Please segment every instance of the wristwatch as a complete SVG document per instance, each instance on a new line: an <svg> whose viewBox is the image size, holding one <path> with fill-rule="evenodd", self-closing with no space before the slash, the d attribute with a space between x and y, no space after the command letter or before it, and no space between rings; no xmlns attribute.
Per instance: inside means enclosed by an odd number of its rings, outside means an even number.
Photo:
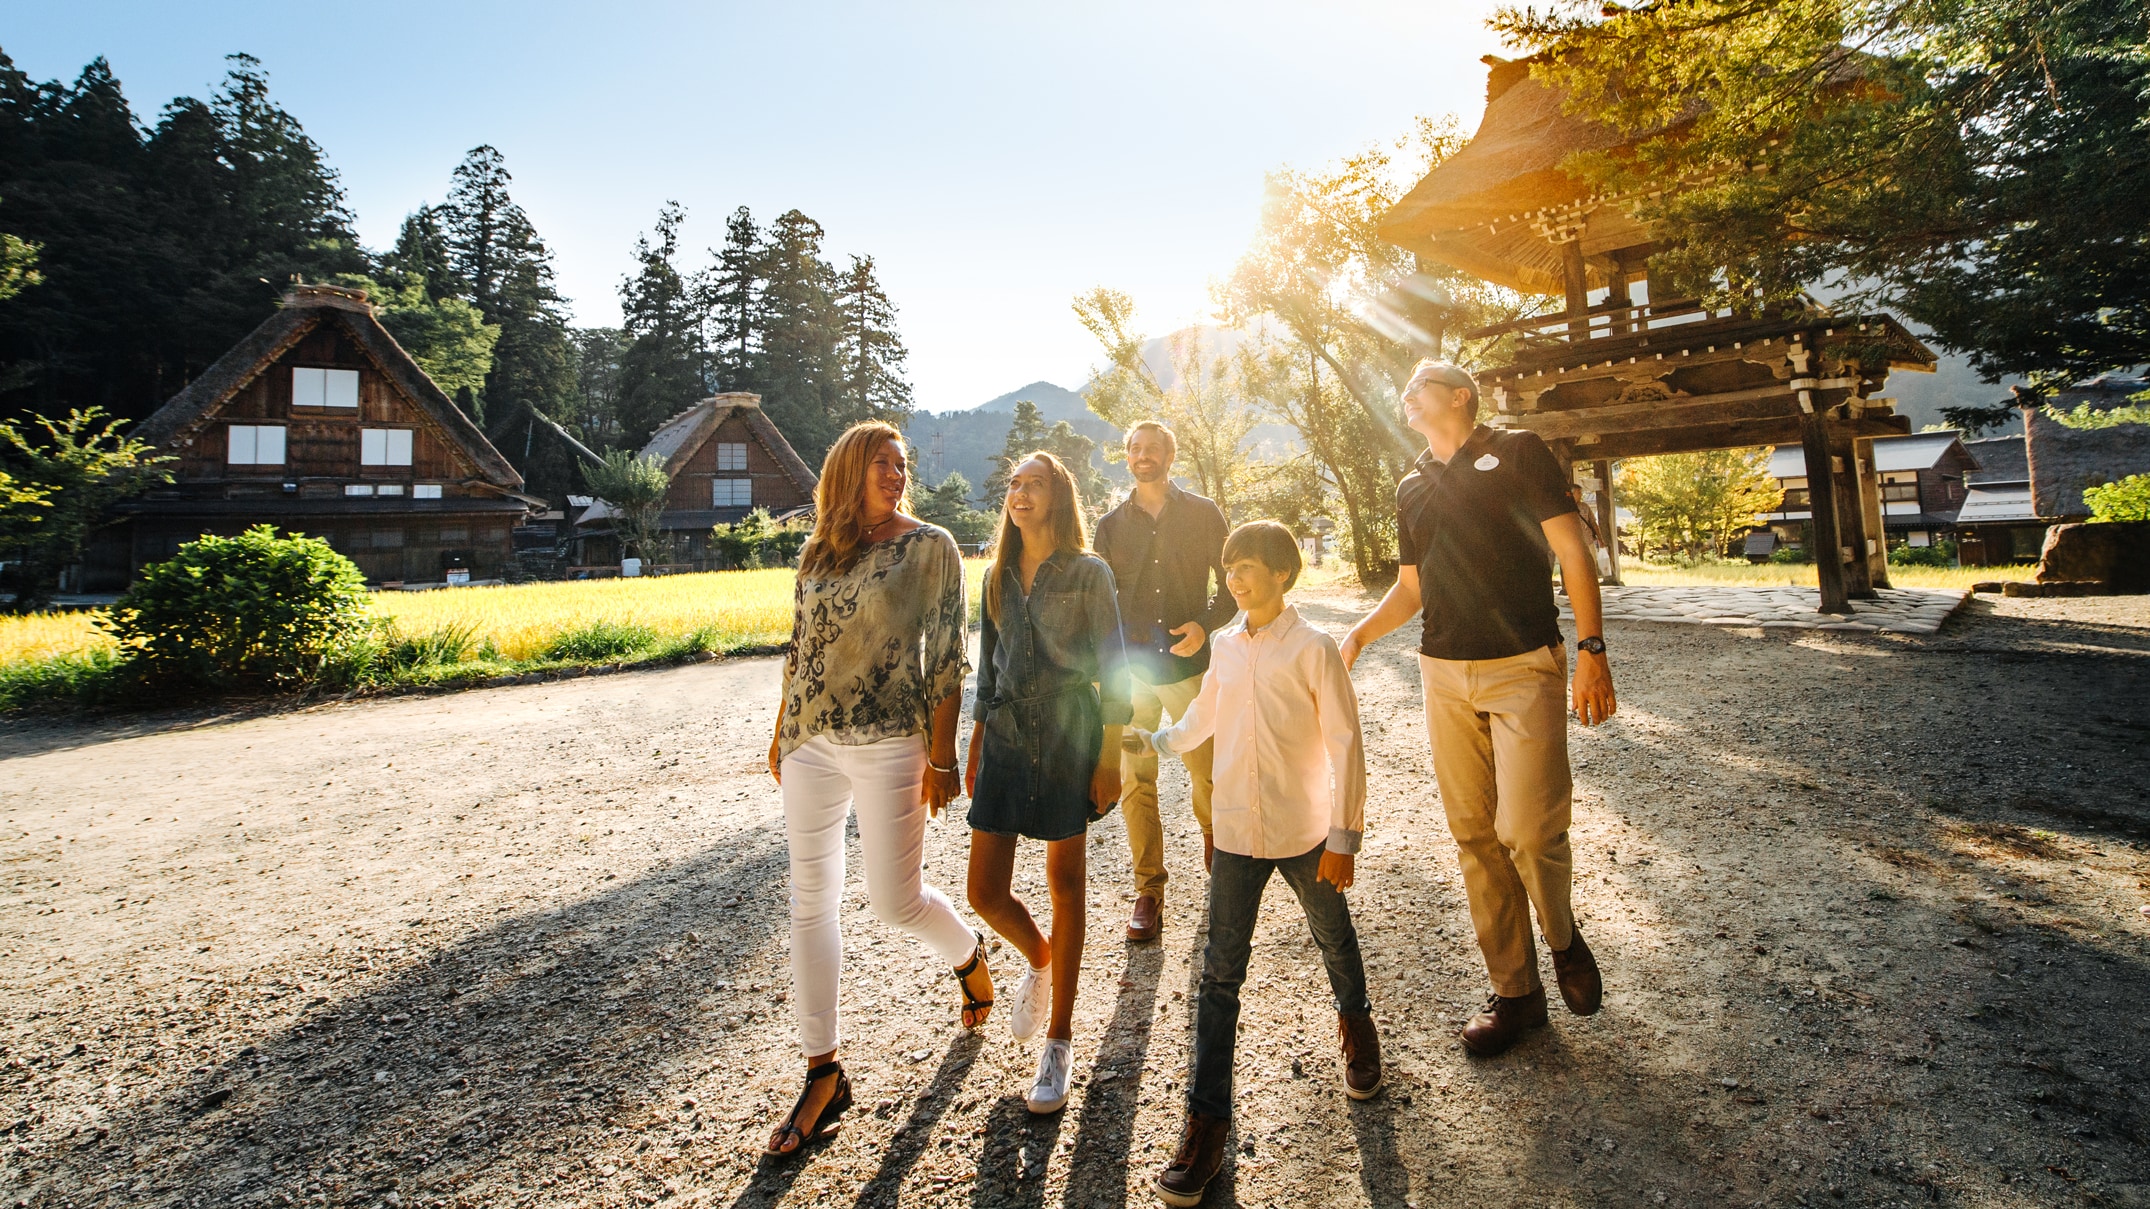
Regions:
<svg viewBox="0 0 2150 1209"><path fill-rule="evenodd" d="M1576 645L1578 651L1600 655L1604 655L1606 651L1606 643L1600 635L1580 639Z"/></svg>

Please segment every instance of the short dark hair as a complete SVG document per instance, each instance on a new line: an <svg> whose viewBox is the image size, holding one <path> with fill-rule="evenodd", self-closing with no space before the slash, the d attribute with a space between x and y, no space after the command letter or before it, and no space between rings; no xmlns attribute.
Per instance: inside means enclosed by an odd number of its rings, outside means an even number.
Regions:
<svg viewBox="0 0 2150 1209"><path fill-rule="evenodd" d="M1290 577L1285 587L1288 592L1295 584L1304 564L1297 540L1288 527L1274 520L1257 520L1240 525L1230 533L1224 545L1222 561L1227 565L1245 558L1258 561L1274 572L1287 572Z"/></svg>

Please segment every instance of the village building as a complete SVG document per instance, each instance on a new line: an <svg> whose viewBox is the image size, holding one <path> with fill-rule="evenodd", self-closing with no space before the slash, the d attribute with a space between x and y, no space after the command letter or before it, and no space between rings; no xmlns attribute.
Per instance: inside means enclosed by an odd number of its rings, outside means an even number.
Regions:
<svg viewBox="0 0 2150 1209"><path fill-rule="evenodd" d="M205 534L232 535L259 524L326 539L373 583L388 585L500 579L511 563L510 529L542 502L521 494L522 477L382 326L362 290L300 284L284 297L280 308L139 426L135 434L172 458L173 482L117 507L114 523L101 530L85 561L84 590L118 591L148 564L170 557L180 544Z"/></svg>
<svg viewBox="0 0 2150 1209"><path fill-rule="evenodd" d="M1878 479L1883 529L1889 544L1925 547L1952 540L1966 496L1966 476L1979 468L1957 430L1945 430L1874 439L1872 446L1875 474ZM1812 513L1804 449L1794 444L1775 447L1767 470L1785 492L1779 510L1767 516L1766 523L1778 546L1802 548Z"/></svg>
<svg viewBox="0 0 2150 1209"><path fill-rule="evenodd" d="M1966 475L1966 498L1958 514L1958 562L1966 566L1988 566L2035 561L2039 556L2047 526L2033 509L2026 438L2020 434L1967 441L1963 444L1977 466Z"/></svg>
<svg viewBox="0 0 2150 1209"><path fill-rule="evenodd" d="M780 522L810 515L817 477L761 407L758 394L731 391L702 399L663 422L640 451L641 456L661 458L671 484L659 524L660 532L670 540L673 564L685 570L723 569L709 542L715 525L735 523L759 508ZM593 500L577 516L578 562L586 566L617 565L621 552L612 527L612 511L602 500Z"/></svg>

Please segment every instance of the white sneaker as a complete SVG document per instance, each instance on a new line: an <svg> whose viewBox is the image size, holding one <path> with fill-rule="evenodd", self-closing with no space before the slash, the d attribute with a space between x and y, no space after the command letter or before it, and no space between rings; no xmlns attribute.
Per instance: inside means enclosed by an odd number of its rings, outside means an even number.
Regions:
<svg viewBox="0 0 2150 1209"><path fill-rule="evenodd" d="M1009 1022L1012 1033L1018 1040L1027 1040L1035 1035L1050 1009L1051 985L1050 968L1027 968L1026 962L1026 969L1014 992L1012 1006L1009 1012Z"/></svg>
<svg viewBox="0 0 2150 1209"><path fill-rule="evenodd" d="M1067 1102L1071 1077L1072 1048L1069 1040L1048 1039L1040 1056L1037 1077L1026 1101L1026 1106L1031 1113L1042 1115L1059 1112Z"/></svg>

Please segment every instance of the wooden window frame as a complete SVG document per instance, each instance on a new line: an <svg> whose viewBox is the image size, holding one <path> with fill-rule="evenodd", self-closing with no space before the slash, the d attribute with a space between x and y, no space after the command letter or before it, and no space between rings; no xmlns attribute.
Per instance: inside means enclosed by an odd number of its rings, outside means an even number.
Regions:
<svg viewBox="0 0 2150 1209"><path fill-rule="evenodd" d="M252 467L275 466L280 467L288 464L289 450L287 426L278 424L235 424L227 424L226 453L225 462L227 466L245 466ZM264 460L258 455L260 434L265 431L275 431L278 456L274 461ZM247 433L246 441L251 452L247 460L239 460L235 456L242 432Z"/></svg>

